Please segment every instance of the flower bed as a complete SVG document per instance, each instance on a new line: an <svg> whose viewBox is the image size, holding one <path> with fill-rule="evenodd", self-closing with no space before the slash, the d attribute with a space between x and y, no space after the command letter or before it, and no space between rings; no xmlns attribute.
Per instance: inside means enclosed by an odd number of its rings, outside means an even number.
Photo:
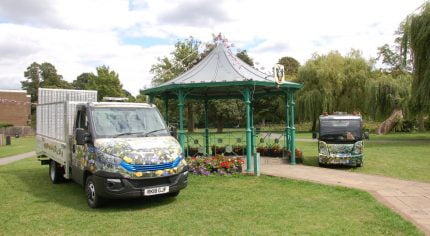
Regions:
<svg viewBox="0 0 430 236"><path fill-rule="evenodd" d="M267 146L261 146L257 147L257 152L259 152L261 156L266 157L284 157L285 155L289 158L291 157L291 153L287 150L283 148L278 145L274 145L269 147ZM222 155L228 156L229 155L246 155L246 147L244 146L233 146L233 154L225 153L225 147L223 146L211 146L211 153L217 155L217 156ZM297 148L295 149L296 159L299 164L303 159L303 152ZM195 147L189 147L188 150L188 156L198 156L198 149Z"/></svg>
<svg viewBox="0 0 430 236"><path fill-rule="evenodd" d="M242 173L242 165L245 161L240 157L230 157L222 155L217 155L210 157L192 157L187 160L189 167L189 172L199 175L205 175L207 176L211 174L227 175L231 174Z"/></svg>

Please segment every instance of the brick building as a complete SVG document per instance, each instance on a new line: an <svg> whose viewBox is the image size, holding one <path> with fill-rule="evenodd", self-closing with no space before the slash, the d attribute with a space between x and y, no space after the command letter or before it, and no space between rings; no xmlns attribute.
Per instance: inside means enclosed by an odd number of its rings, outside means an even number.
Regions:
<svg viewBox="0 0 430 236"><path fill-rule="evenodd" d="M31 99L30 95L27 95L25 90L0 90L0 123L12 124L15 126L26 126L30 125L31 115Z"/></svg>

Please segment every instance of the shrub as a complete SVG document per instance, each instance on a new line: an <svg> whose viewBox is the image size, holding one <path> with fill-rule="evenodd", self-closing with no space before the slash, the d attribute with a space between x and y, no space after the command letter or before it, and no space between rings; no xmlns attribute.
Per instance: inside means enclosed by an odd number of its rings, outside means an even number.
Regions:
<svg viewBox="0 0 430 236"><path fill-rule="evenodd" d="M13 126L12 124L6 123L0 123L0 128L5 128Z"/></svg>

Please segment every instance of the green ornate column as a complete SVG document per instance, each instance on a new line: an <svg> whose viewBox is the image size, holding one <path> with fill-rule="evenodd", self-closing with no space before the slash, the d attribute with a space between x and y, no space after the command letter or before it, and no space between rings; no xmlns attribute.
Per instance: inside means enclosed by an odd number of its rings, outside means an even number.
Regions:
<svg viewBox="0 0 430 236"><path fill-rule="evenodd" d="M251 93L249 88L246 88L242 91L241 91L244 97L244 100L246 109L246 155L247 171L251 173L251 157L252 153L251 146L251 116L250 97L250 93Z"/></svg>
<svg viewBox="0 0 430 236"><path fill-rule="evenodd" d="M165 117L165 121L168 126L169 123L169 119L168 114L169 114L168 112L169 100L167 96L165 97L164 98L164 103Z"/></svg>
<svg viewBox="0 0 430 236"><path fill-rule="evenodd" d="M205 118L205 141L206 155L210 155L209 152L209 138L208 121L208 99L206 98L204 102Z"/></svg>
<svg viewBox="0 0 430 236"><path fill-rule="evenodd" d="M149 95L149 104L154 104L154 99L155 99L154 95Z"/></svg>
<svg viewBox="0 0 430 236"><path fill-rule="evenodd" d="M288 93L286 90L284 95L285 109L285 114L286 118L285 123L285 128L284 132L285 138L284 142L286 150L288 151L290 146L289 144L290 138L290 131L289 116L290 118L289 111L290 107L289 104Z"/></svg>
<svg viewBox="0 0 430 236"><path fill-rule="evenodd" d="M183 123L183 112L184 108L185 94L183 90L179 90L177 94L178 98L179 117L179 141L182 151L183 155L185 155L185 137Z"/></svg>
<svg viewBox="0 0 430 236"><path fill-rule="evenodd" d="M293 91L289 91L289 99L290 111L290 115L291 115L289 120L290 122L290 139L291 137L290 143L291 159L291 163L292 165L296 164L295 155L295 136L294 117L294 111L295 107L294 96Z"/></svg>
<svg viewBox="0 0 430 236"><path fill-rule="evenodd" d="M252 154L254 155L256 152L256 144L255 135L254 118L254 104L252 101L250 105L251 110L250 115L251 131L252 138L251 139L251 146Z"/></svg>

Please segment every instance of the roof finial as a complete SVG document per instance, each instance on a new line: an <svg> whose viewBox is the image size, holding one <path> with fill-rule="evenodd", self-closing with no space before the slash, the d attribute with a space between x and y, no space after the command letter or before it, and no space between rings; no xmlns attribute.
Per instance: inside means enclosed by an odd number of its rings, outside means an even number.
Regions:
<svg viewBox="0 0 430 236"><path fill-rule="evenodd" d="M212 34L213 38L213 42L217 45L226 42L223 40L225 40L220 32L217 36L214 34Z"/></svg>

